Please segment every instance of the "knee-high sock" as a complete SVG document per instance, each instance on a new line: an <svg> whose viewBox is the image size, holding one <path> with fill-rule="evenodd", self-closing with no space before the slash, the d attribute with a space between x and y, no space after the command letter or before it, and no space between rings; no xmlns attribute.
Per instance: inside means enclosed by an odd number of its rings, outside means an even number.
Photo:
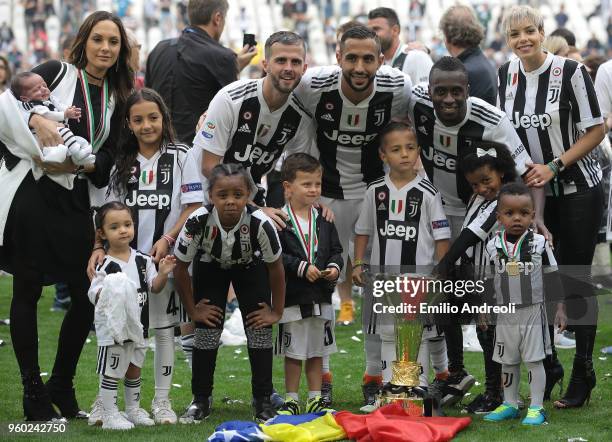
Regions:
<svg viewBox="0 0 612 442"><path fill-rule="evenodd" d="M383 383L390 382L392 375L392 362L396 359L395 350L395 342L392 336L384 337L386 336L381 336L381 346L382 368L382 373Z"/></svg>
<svg viewBox="0 0 612 442"><path fill-rule="evenodd" d="M174 367L174 327L155 330L155 347L154 364L155 386L155 398L160 399L167 399L169 394Z"/></svg>
<svg viewBox="0 0 612 442"><path fill-rule="evenodd" d="M422 370L419 379L419 385L425 387L429 385L430 358L431 346L431 341L424 339L421 344L417 358L417 362L421 365Z"/></svg>
<svg viewBox="0 0 612 442"><path fill-rule="evenodd" d="M141 378L139 377L135 379L124 378L124 390L125 398L124 396L125 406L126 410L130 409L139 408L140 406L141 379Z"/></svg>
<svg viewBox="0 0 612 442"><path fill-rule="evenodd" d="M536 362L527 362L526 366L529 372L529 381L531 397L531 407L542 407L545 387L546 383L546 375L542 361Z"/></svg>
<svg viewBox="0 0 612 442"><path fill-rule="evenodd" d="M380 376L382 373L382 366L381 362L382 358L381 351L381 337L377 334L364 334L365 344L364 342L366 357L366 367L365 369L366 375L373 376Z"/></svg>
<svg viewBox="0 0 612 442"><path fill-rule="evenodd" d="M436 375L448 371L448 361L446 343L444 337L441 337L428 340L429 354L431 361L432 367Z"/></svg>
<svg viewBox="0 0 612 442"><path fill-rule="evenodd" d="M102 400L103 407L106 412L110 412L117 409L117 398L118 380L109 377L101 376L100 379L100 386L99 395Z"/></svg>
<svg viewBox="0 0 612 442"><path fill-rule="evenodd" d="M181 346L187 360L190 368L192 368L193 362L193 346L194 334L187 334L180 337L181 342Z"/></svg>
<svg viewBox="0 0 612 442"><path fill-rule="evenodd" d="M520 383L520 364L510 365L502 364L502 383L504 390L504 399L506 403L518 408L519 391Z"/></svg>

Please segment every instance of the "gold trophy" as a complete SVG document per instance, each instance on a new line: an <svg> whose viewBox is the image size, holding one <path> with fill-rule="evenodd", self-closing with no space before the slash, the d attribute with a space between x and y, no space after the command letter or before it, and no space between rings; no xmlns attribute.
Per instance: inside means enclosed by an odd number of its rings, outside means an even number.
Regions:
<svg viewBox="0 0 612 442"><path fill-rule="evenodd" d="M384 276L379 274L377 278L399 278L418 279L423 281L423 289L413 293L405 293L398 290L391 292L384 292L385 304L389 306L402 306L402 313L393 313L396 354L396 359L393 363L391 381L384 386L379 399L380 405L399 402L409 416L431 416L437 414L438 404L420 385L419 377L423 368L417 361L424 325L429 322L427 316L419 313L421 303L435 302L436 296L425 289L427 280L432 280L432 276L417 274L384 274Z"/></svg>

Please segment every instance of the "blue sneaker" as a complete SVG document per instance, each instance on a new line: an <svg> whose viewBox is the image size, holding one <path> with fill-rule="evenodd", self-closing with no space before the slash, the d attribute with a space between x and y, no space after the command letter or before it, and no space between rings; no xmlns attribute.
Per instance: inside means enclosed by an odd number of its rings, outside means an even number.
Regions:
<svg viewBox="0 0 612 442"><path fill-rule="evenodd" d="M511 419L515 419L519 417L519 410L515 407L508 404L504 402L493 411L488 414L484 416L484 420L488 421L497 422Z"/></svg>
<svg viewBox="0 0 612 442"><path fill-rule="evenodd" d="M545 411L543 407L529 407L527 413L526 417L522 421L522 425L530 425L535 426L542 425L547 423Z"/></svg>

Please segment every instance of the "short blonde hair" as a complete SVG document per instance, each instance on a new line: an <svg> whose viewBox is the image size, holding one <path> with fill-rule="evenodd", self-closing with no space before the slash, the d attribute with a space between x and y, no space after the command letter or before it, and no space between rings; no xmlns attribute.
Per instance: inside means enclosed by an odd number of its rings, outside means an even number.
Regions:
<svg viewBox="0 0 612 442"><path fill-rule="evenodd" d="M516 24L525 21L529 22L536 26L538 30L544 31L544 19L538 10L526 5L522 5L518 6L512 6L504 15L501 27L505 36L508 37L511 27Z"/></svg>
<svg viewBox="0 0 612 442"><path fill-rule="evenodd" d="M570 49L570 48L567 42L563 37L557 36L547 36L542 45L545 50L555 55L560 55L566 57Z"/></svg>

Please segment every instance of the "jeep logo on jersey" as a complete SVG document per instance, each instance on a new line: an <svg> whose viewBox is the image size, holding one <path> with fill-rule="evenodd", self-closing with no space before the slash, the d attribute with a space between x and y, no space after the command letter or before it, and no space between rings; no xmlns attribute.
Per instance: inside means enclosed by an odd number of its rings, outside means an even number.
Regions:
<svg viewBox="0 0 612 442"><path fill-rule="evenodd" d="M411 241L415 239L417 234L417 228L412 226L407 226L400 221L386 220L385 221L384 227L379 229L379 234L388 239L395 239L405 241Z"/></svg>
<svg viewBox="0 0 612 442"><path fill-rule="evenodd" d="M325 131L323 132L326 138L331 141L338 142L339 144L352 146L359 147L370 142L372 140L377 137L377 134L359 134L341 133L337 130L333 130L331 134L329 134Z"/></svg>
<svg viewBox="0 0 612 442"><path fill-rule="evenodd" d="M544 129L551 125L552 121L550 115L546 113L542 114L524 115L521 116L518 112L514 112L514 116L512 121L515 128L517 129L521 127L526 129L531 127L536 128Z"/></svg>
<svg viewBox="0 0 612 442"><path fill-rule="evenodd" d="M125 201L126 205L130 207L136 207L140 209L155 209L153 210L169 209L171 199L170 195L157 193L157 190L150 190L146 191L142 190L138 191L134 189L131 194Z"/></svg>
<svg viewBox="0 0 612 442"><path fill-rule="evenodd" d="M254 146L252 144L248 144L245 149L243 153L237 152L234 153L234 158L238 161L242 163L248 163L254 165L265 165L269 164L274 161L275 156L273 152L268 152L258 145Z"/></svg>
<svg viewBox="0 0 612 442"><path fill-rule="evenodd" d="M427 148L422 150L422 155L428 160L434 163L434 165L447 171L452 172L456 172L456 157L449 154L444 153L437 150L431 146Z"/></svg>

